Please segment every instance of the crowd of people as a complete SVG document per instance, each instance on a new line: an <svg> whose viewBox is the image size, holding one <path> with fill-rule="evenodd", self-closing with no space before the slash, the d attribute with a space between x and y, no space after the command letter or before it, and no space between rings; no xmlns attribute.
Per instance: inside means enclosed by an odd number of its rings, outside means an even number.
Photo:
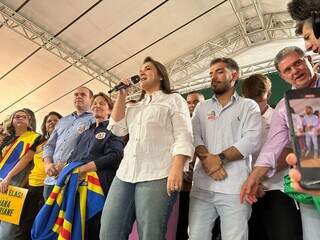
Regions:
<svg viewBox="0 0 320 240"><path fill-rule="evenodd" d="M139 70L141 95L138 101L126 101L132 83L129 78L121 81L128 87L118 91L115 102L103 92L95 94L84 85L74 91L74 112L63 117L57 112L50 112L42 119L41 134L36 132L36 121L33 112L26 108L15 111L0 125L0 192L5 193L9 185L28 188L28 192L22 212L20 224L16 225L0 220L0 240L19 239L54 239L67 233L64 225L57 229L53 220L48 232L43 232L39 223L50 205L61 200L60 188L71 190L61 185L61 179L66 173L68 166L74 166L70 173L77 173L76 190L92 181L101 188L102 207L85 217L82 239L128 240L135 222L140 240L166 239L168 223L174 204L179 201L176 239L209 240L256 240L300 239L309 240L320 239L320 215L314 203L299 200L288 193L283 181L288 178L295 192L316 198L320 195L320 191L303 189L299 183L301 175L295 167L296 158L292 152L284 99L280 101L274 109L268 105L272 84L265 75L253 74L241 82L241 96L235 91L240 78L239 64L233 59L226 57L212 59L208 71L211 80L212 98L206 100L200 92L187 93L186 100L179 94L171 90L168 73L164 65L151 57L146 57ZM310 59L300 47L288 46L279 51L274 60L274 64L282 79L297 89L320 87L320 76ZM289 11L297 23L297 33L303 35L307 49L320 53L320 43L313 21L320 21L319 12L314 13L315 8L320 11L320 4L315 0L293 0L289 5ZM300 120L301 145L305 147L304 156L310 154L318 158L318 134L314 134L320 126L315 106L305 106L305 113L297 113ZM87 209L96 202L87 194ZM69 202L62 205L65 212L71 206ZM57 211L57 217L64 218ZM74 234L71 227L69 234ZM82 218L76 214L75 218Z"/></svg>

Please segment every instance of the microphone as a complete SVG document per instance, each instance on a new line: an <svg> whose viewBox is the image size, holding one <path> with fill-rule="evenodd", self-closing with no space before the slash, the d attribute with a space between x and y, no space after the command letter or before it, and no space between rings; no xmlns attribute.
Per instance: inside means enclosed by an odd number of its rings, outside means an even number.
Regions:
<svg viewBox="0 0 320 240"><path fill-rule="evenodd" d="M124 89L130 86L131 84L129 86L124 84L124 83L121 82L121 83L115 86L115 87L108 91L108 93L111 93L115 91L120 91L118 90ZM130 78L133 85L134 84L135 84L139 82L140 81L140 77L137 75L135 75Z"/></svg>

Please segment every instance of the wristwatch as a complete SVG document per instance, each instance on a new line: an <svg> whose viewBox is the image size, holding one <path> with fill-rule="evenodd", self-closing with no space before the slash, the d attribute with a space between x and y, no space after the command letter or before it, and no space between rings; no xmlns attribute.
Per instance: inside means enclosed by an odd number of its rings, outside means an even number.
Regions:
<svg viewBox="0 0 320 240"><path fill-rule="evenodd" d="M222 165L224 165L229 162L229 161L226 156L222 151L219 155L218 153L218 156L220 159L222 163Z"/></svg>

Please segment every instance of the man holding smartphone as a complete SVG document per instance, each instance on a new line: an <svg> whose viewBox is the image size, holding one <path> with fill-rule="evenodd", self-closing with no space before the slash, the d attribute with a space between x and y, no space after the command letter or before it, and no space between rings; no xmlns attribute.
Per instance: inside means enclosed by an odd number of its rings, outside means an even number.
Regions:
<svg viewBox="0 0 320 240"><path fill-rule="evenodd" d="M255 164L252 172L244 184L243 184L240 196L242 201L246 200L247 202L252 203L257 201L256 192L264 177L272 177L276 171L284 165L283 163L278 161L279 158L284 148L291 145L289 137L289 131L286 114L284 99L282 99L278 104L275 109L270 126L269 134L267 139ZM283 79L289 83L296 89L300 89L314 87L320 87L320 75L315 73L309 60L305 55L304 51L297 47L286 47L277 54L275 58L275 66ZM303 240L309 240L320 239L320 231L317 230L320 228L320 216L312 205L300 204L303 232Z"/></svg>

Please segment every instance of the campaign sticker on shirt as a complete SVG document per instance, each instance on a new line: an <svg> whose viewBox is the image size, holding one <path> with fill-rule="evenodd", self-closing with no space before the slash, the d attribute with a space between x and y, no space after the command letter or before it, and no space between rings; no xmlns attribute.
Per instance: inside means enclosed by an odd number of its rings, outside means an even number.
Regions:
<svg viewBox="0 0 320 240"><path fill-rule="evenodd" d="M79 134L83 133L86 129L84 125L83 125L78 128L78 132Z"/></svg>
<svg viewBox="0 0 320 240"><path fill-rule="evenodd" d="M213 111L209 111L207 115L207 119L210 120L215 120L216 118L216 116L215 111L211 110Z"/></svg>
<svg viewBox="0 0 320 240"><path fill-rule="evenodd" d="M106 134L105 132L99 132L101 133L97 133L95 136L96 139L100 140L105 138Z"/></svg>

